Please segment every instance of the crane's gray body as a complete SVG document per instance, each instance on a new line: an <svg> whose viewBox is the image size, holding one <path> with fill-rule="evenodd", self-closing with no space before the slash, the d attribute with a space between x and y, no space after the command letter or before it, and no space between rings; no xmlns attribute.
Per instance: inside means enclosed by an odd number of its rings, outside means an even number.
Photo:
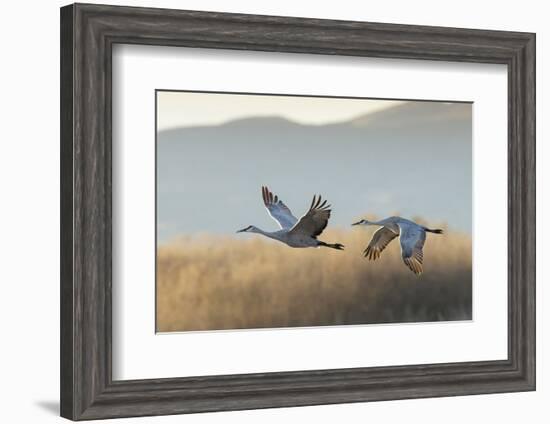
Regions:
<svg viewBox="0 0 550 424"><path fill-rule="evenodd" d="M270 216L277 222L281 229L273 232L268 232L251 225L237 232L244 232L257 233L269 238L279 241L291 247L297 248L316 247L330 247L335 249L342 250L343 246L338 243L332 244L321 241L317 239L327 225L331 211L325 201L321 203L321 196L314 196L310 208L299 220L294 216L290 210L277 196L272 194L267 187L262 187L262 194L265 206Z"/></svg>
<svg viewBox="0 0 550 424"><path fill-rule="evenodd" d="M422 264L423 262L423 248L426 238L426 232L441 234L443 230L437 229L433 230L418 224L413 221L397 216L394 216L377 221L369 221L364 219L352 225L374 225L383 227L374 233L370 242L364 252L366 257L372 260L376 260L389 243L399 235L402 257L404 262L417 276L423 272Z"/></svg>

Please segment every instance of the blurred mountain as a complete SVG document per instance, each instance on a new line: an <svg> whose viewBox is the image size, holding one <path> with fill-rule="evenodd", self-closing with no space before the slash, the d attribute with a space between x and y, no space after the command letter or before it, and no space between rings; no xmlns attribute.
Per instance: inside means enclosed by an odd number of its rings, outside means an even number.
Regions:
<svg viewBox="0 0 550 424"><path fill-rule="evenodd" d="M471 104L467 103L420 102L408 102L391 108L380 111L367 114L356 118L350 121L349 124L355 127L368 128L398 128L409 127L416 128L423 127L427 125L436 126L446 126L451 123L455 122L460 123L471 118Z"/></svg>
<svg viewBox="0 0 550 424"><path fill-rule="evenodd" d="M471 103L410 102L361 116L345 122L325 125L304 125L279 117L249 117L214 126L178 128L159 132L157 139L157 161L158 233L160 242L182 233L202 231L226 234L251 223L275 228L261 204L260 185L269 185L299 217L303 213L313 193L321 193L332 203L334 212L330 222L334 225L348 225L351 220L364 213L383 215L398 211L403 215L416 216L447 223L450 227L469 232L471 228L472 145Z"/></svg>

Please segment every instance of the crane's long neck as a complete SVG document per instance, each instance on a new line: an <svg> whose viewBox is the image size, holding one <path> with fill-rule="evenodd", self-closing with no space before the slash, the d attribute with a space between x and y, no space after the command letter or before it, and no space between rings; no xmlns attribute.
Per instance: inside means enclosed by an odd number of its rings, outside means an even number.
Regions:
<svg viewBox="0 0 550 424"><path fill-rule="evenodd" d="M279 237L277 237L277 232L268 232L256 227L252 227L248 232L257 233L265 236L269 238L276 239L277 239L278 241Z"/></svg>
<svg viewBox="0 0 550 424"><path fill-rule="evenodd" d="M374 221L369 221L364 225L372 225L383 226L387 223L385 218L384 220Z"/></svg>

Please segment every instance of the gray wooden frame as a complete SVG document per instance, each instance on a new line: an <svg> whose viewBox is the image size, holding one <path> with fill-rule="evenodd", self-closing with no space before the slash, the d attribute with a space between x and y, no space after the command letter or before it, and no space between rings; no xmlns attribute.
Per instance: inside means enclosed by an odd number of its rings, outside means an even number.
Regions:
<svg viewBox="0 0 550 424"><path fill-rule="evenodd" d="M61 8L61 415L74 420L278 407L535 390L535 34L508 32L280 17L76 4ZM119 43L359 56L505 64L508 68L508 155L509 248L508 267L508 360L362 368L123 381L113 381L111 377L111 238L112 234L111 145L111 54L114 43Z"/></svg>

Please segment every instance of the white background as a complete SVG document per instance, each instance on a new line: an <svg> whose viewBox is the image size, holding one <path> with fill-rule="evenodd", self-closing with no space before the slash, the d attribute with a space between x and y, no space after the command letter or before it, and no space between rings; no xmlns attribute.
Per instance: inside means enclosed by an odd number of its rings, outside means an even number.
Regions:
<svg viewBox="0 0 550 424"><path fill-rule="evenodd" d="M59 129L59 63L58 46L59 34L58 7L64 3L53 1L29 1L4 4L2 32L3 53L2 74L2 146L0 169L2 185L2 239L0 255L3 267L2 285L4 289L0 311L3 334L0 366L2 401L1 420L7 422L60 422L57 416L59 361L59 289L58 223L59 219ZM483 2L467 0L449 3L430 1L359 2L355 1L323 2L290 1L260 2L233 0L229 2L209 0L195 1L131 1L111 3L151 6L310 17L526 31L537 32L538 235L537 335L538 339L538 391L533 393L492 395L269 410L136 419L122 422L256 423L261 422L391 422L459 423L487 421L503 423L528 422L547 422L549 417L550 369L547 365L547 352L549 315L541 305L550 303L549 290L544 286L550 274L547 251L543 251L542 241L550 236L548 226L542 224L549 207L549 178L550 150L543 142L548 132L542 119L547 113L550 91L544 79L548 72L548 14L544 9L544 2Z"/></svg>
<svg viewBox="0 0 550 424"><path fill-rule="evenodd" d="M376 366L507 359L507 79L505 65L495 65L363 58L323 57L308 55L133 46L120 46L115 49L113 60L113 229L113 379L131 379ZM153 94L157 87L176 89L257 92L267 90L278 93L367 96L393 98L473 101L473 321L398 325L379 325L235 331L196 332L154 335L155 225L155 141L153 136L155 129ZM491 179L485 172L491 167ZM217 72L223 68L223 79Z"/></svg>

